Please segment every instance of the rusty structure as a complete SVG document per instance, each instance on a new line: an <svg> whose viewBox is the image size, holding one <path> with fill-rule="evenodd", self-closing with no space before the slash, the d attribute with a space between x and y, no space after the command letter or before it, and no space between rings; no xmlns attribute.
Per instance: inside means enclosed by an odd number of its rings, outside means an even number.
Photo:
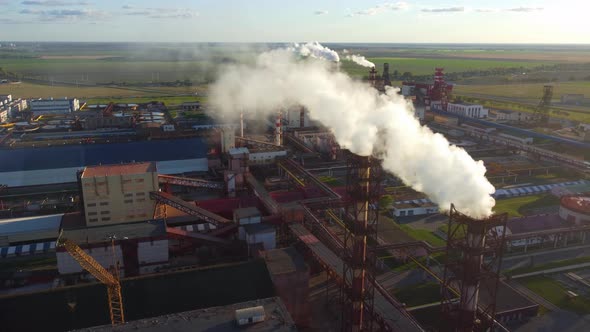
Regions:
<svg viewBox="0 0 590 332"><path fill-rule="evenodd" d="M477 220L469 217L459 212L451 205L448 227L446 254L447 259L445 264L442 289L442 313L449 325L440 330L467 332L476 331L487 331L499 323L495 320L496 306L496 300L505 239L507 214L494 215L486 219ZM480 293L485 294L486 300L480 302Z"/></svg>
<svg viewBox="0 0 590 332"><path fill-rule="evenodd" d="M344 208L345 216L343 220L348 231L344 235L342 254L343 268L343 282L341 290L342 302L342 322L344 331L371 331L373 322L375 272L374 274L375 256L368 249L368 238L376 239L378 212L375 208L380 194L379 188L381 171L379 160L372 157L364 157L351 154L347 159L347 192L346 203Z"/></svg>

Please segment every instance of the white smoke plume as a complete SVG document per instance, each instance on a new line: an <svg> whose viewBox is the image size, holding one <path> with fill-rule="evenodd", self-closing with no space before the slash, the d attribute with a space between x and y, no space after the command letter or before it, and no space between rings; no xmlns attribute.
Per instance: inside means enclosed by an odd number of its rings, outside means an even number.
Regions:
<svg viewBox="0 0 590 332"><path fill-rule="evenodd" d="M359 55L346 55L346 59L354 62L361 66L366 67L372 68L375 67L375 64L368 60L363 56Z"/></svg>
<svg viewBox="0 0 590 332"><path fill-rule="evenodd" d="M293 52L301 56L317 58L335 62L341 61L337 52L326 47L322 45L317 41L315 42L309 42L305 44L301 44L295 43L287 48L288 50Z"/></svg>
<svg viewBox="0 0 590 332"><path fill-rule="evenodd" d="M262 53L254 65L237 65L223 72L211 89L210 99L215 107L217 116L238 117L240 112L260 112L270 115L280 108L296 105L303 105L309 110L311 119L318 121L331 130L340 145L359 155L368 156L378 151L384 153L383 169L396 175L415 190L425 193L445 211L453 203L462 212L475 218L490 216L495 200L489 195L496 191L484 176L486 169L481 161L475 161L461 148L451 145L442 135L433 133L429 128L421 126L413 114L412 106L392 88L381 94L366 84L353 80L347 75L334 69L329 62L312 59L298 59L289 48Z"/></svg>

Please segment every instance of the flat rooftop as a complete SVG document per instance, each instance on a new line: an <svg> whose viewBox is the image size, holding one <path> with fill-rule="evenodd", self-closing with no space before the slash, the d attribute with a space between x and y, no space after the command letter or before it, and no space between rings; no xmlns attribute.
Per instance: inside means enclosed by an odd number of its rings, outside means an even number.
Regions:
<svg viewBox="0 0 590 332"><path fill-rule="evenodd" d="M308 269L306 264L302 256L298 253L296 249L292 247L285 248L277 249L265 251L264 257L269 271L271 275L276 275L290 273L298 271L305 271Z"/></svg>
<svg viewBox="0 0 590 332"><path fill-rule="evenodd" d="M35 241L45 239L54 239L58 237L60 225L64 214L55 214L53 215L36 216L19 218L5 219L0 220L0 238L4 238L10 243L29 241Z"/></svg>
<svg viewBox="0 0 590 332"><path fill-rule="evenodd" d="M128 322L125 325L116 327L116 331L123 332L128 331L161 332L167 331L182 332L207 331L222 331L226 332L237 331L266 331L278 332L297 331L293 321L282 301L277 297L273 297L224 306L214 307L165 315L139 320ZM243 326L238 326L235 321L235 310L257 306L263 306L265 311L266 318L265 321ZM111 325L100 326L76 330L74 330L80 332L110 332L114 330Z"/></svg>
<svg viewBox="0 0 590 332"><path fill-rule="evenodd" d="M94 177L99 176L123 175L136 174L140 174L150 172L155 172L156 168L155 163L151 162L143 162L139 163L120 164L110 165L90 166L85 168L82 175L82 178Z"/></svg>

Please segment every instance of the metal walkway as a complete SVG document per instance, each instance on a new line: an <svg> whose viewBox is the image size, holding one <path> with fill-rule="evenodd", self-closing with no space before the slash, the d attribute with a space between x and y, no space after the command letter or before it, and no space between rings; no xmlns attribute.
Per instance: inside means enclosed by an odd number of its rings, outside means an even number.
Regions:
<svg viewBox="0 0 590 332"><path fill-rule="evenodd" d="M402 331L406 332L417 331L424 331L410 314L382 287L376 282L376 290L374 298L374 311L385 324L389 326L391 331ZM301 224L291 224L289 227L293 234L304 244L310 249L312 254L323 266L339 283L343 281L343 262L337 255L312 234Z"/></svg>
<svg viewBox="0 0 590 332"><path fill-rule="evenodd" d="M180 177L165 175L158 175L158 179L159 183L162 183L176 185L190 187L195 187L202 188L224 190L224 184L220 182L216 182L199 179Z"/></svg>
<svg viewBox="0 0 590 332"><path fill-rule="evenodd" d="M208 242L218 244L223 244L225 245L230 243L230 241L225 239L220 238L212 235L195 232L186 231L182 229L178 228L171 227L167 227L166 230L168 234L189 238L205 242Z"/></svg>
<svg viewBox="0 0 590 332"><path fill-rule="evenodd" d="M168 205L187 214L197 217L218 227L228 224L232 223L232 221L223 217L213 213L195 205L194 203L190 203L185 201L170 194L163 192L151 192L150 197L160 203Z"/></svg>

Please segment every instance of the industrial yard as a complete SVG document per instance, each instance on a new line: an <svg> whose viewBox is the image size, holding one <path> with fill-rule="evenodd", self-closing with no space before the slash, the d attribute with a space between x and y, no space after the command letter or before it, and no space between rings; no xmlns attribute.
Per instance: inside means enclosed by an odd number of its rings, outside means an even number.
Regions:
<svg viewBox="0 0 590 332"><path fill-rule="evenodd" d="M20 80L0 85L0 223L0 310L6 331L136 331L266 330L270 331L535 331L543 321L555 324L590 313L590 246L586 238L590 228L590 128L584 82L519 84L520 91L500 84L517 68L535 77L565 66L582 66L578 53L567 49L561 54L507 51L498 56L492 49L476 54L457 49L452 54L431 50L311 43L296 47L321 48L323 54L286 63L282 84L256 86L258 71L274 79L272 67L236 67L248 74L233 82L233 73L215 74L194 55L171 64L162 49L141 60L116 44L99 56L62 59L49 44L32 51L26 47L2 68L21 73ZM330 103L347 99L339 95L324 99L332 87L315 96L314 82L301 80L310 71L334 80L334 90L356 89L361 97L356 110L342 111ZM219 44L212 47L214 67L240 61L267 50L262 47L232 54ZM390 117L364 131L365 107ZM371 65L359 64L346 54L364 54ZM308 66L306 61L327 61L320 67ZM480 201L474 197L491 187ZM33 320L30 312L45 312ZM443 145L447 155L434 150Z"/></svg>

